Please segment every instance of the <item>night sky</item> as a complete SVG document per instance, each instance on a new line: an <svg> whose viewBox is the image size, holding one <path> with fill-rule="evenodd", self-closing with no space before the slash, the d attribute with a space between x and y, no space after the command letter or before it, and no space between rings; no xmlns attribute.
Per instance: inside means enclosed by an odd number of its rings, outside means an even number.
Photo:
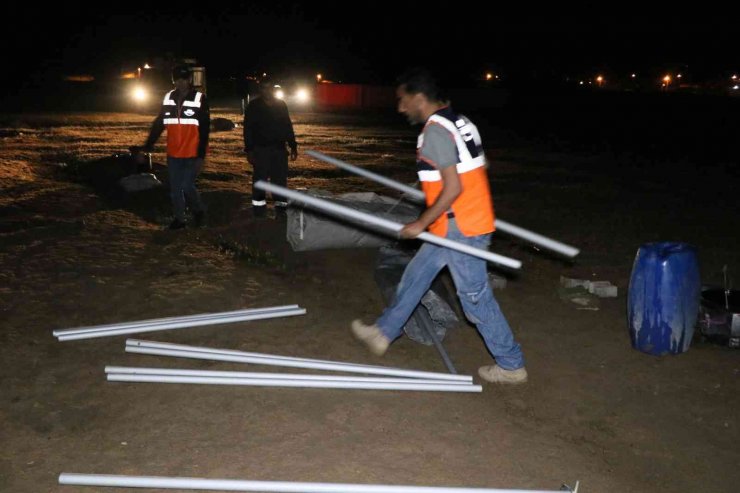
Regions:
<svg viewBox="0 0 740 493"><path fill-rule="evenodd" d="M264 71L314 74L320 72L330 79L359 82L389 83L403 68L412 65L434 66L461 79L474 77L489 69L511 76L576 76L597 71L615 72L657 70L683 64L700 77L740 69L737 30L727 13L715 12L710 14L665 12L649 16L627 7L617 11L617 4L608 4L614 12L539 12L535 9L485 14L460 2L434 3L369 2L267 2L248 2L236 6L204 1L204 9L140 6L125 1L128 10L83 10L71 3L47 9L20 9L12 19L7 17L3 33L5 46L16 47L7 53L6 63L15 68L12 77L6 76L5 85L31 78L42 80L62 75L89 73L101 78L168 53L196 58L206 66L210 77L239 76L249 72Z"/></svg>

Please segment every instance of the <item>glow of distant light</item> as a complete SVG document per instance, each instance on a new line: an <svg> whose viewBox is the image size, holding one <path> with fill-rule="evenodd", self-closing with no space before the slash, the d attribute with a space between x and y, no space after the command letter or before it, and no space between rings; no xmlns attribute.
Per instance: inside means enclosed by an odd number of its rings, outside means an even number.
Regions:
<svg viewBox="0 0 740 493"><path fill-rule="evenodd" d="M636 74L634 73L632 73L631 76L632 78L636 78Z"/></svg>
<svg viewBox="0 0 740 493"><path fill-rule="evenodd" d="M323 78L321 73L318 73L316 76L317 81L319 81L319 83L322 79Z"/></svg>
<svg viewBox="0 0 740 493"><path fill-rule="evenodd" d="M301 89L298 89L295 96L297 101L301 103L306 103L310 99L308 91L304 88L299 88Z"/></svg>
<svg viewBox="0 0 740 493"><path fill-rule="evenodd" d="M274 94L277 99L284 99L285 95L283 90L281 89L277 89Z"/></svg>
<svg viewBox="0 0 740 493"><path fill-rule="evenodd" d="M136 87L132 92L132 96L135 101L139 102L143 102L147 100L148 96L147 92L144 88L140 87Z"/></svg>
<svg viewBox="0 0 740 493"><path fill-rule="evenodd" d="M487 74L485 76L486 80L490 80L493 79L493 74L489 73L485 73Z"/></svg>

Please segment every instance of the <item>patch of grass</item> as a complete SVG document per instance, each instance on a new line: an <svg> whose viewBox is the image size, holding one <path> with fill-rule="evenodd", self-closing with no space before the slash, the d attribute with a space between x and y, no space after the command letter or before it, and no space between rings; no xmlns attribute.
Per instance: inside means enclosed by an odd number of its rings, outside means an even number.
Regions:
<svg viewBox="0 0 740 493"><path fill-rule="evenodd" d="M217 242L219 251L232 256L234 258L245 262L252 265L275 268L281 270L287 270L287 265L273 254L269 251L262 250L252 245L242 244L237 241L227 239L223 237L219 237Z"/></svg>

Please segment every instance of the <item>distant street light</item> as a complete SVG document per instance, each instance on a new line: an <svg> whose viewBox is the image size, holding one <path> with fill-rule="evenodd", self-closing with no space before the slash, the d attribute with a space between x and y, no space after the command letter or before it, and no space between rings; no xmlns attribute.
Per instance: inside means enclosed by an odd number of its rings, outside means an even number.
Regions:
<svg viewBox="0 0 740 493"><path fill-rule="evenodd" d="M320 73L319 72L316 76L317 81L320 82L321 82L322 78L322 74Z"/></svg>
<svg viewBox="0 0 740 493"><path fill-rule="evenodd" d="M602 75L598 75L596 79L597 84L600 86L602 86L604 82L604 78Z"/></svg>
<svg viewBox="0 0 740 493"><path fill-rule="evenodd" d="M488 80L492 80L493 78L493 74L489 73L486 73L485 75L485 79Z"/></svg>

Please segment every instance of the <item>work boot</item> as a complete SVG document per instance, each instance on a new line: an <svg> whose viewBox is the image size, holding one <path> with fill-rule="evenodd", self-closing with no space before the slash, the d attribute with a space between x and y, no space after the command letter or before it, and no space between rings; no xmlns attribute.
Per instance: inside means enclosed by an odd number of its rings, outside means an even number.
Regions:
<svg viewBox="0 0 740 493"><path fill-rule="evenodd" d="M382 356L386 351L390 345L390 341L376 325L366 325L360 320L354 320L351 325L351 329L355 337L366 345L371 352L378 356Z"/></svg>
<svg viewBox="0 0 740 493"><path fill-rule="evenodd" d="M528 376L526 369L524 367L513 370L506 370L497 365L491 365L487 366L479 367L478 374L483 380L494 383L507 384L519 384L527 382Z"/></svg>
<svg viewBox="0 0 740 493"><path fill-rule="evenodd" d="M177 230L182 229L186 227L186 222L180 220L176 218L169 224L168 229L171 230Z"/></svg>
<svg viewBox="0 0 740 493"><path fill-rule="evenodd" d="M205 211L197 211L193 213L194 225L197 229L198 228L205 226Z"/></svg>

